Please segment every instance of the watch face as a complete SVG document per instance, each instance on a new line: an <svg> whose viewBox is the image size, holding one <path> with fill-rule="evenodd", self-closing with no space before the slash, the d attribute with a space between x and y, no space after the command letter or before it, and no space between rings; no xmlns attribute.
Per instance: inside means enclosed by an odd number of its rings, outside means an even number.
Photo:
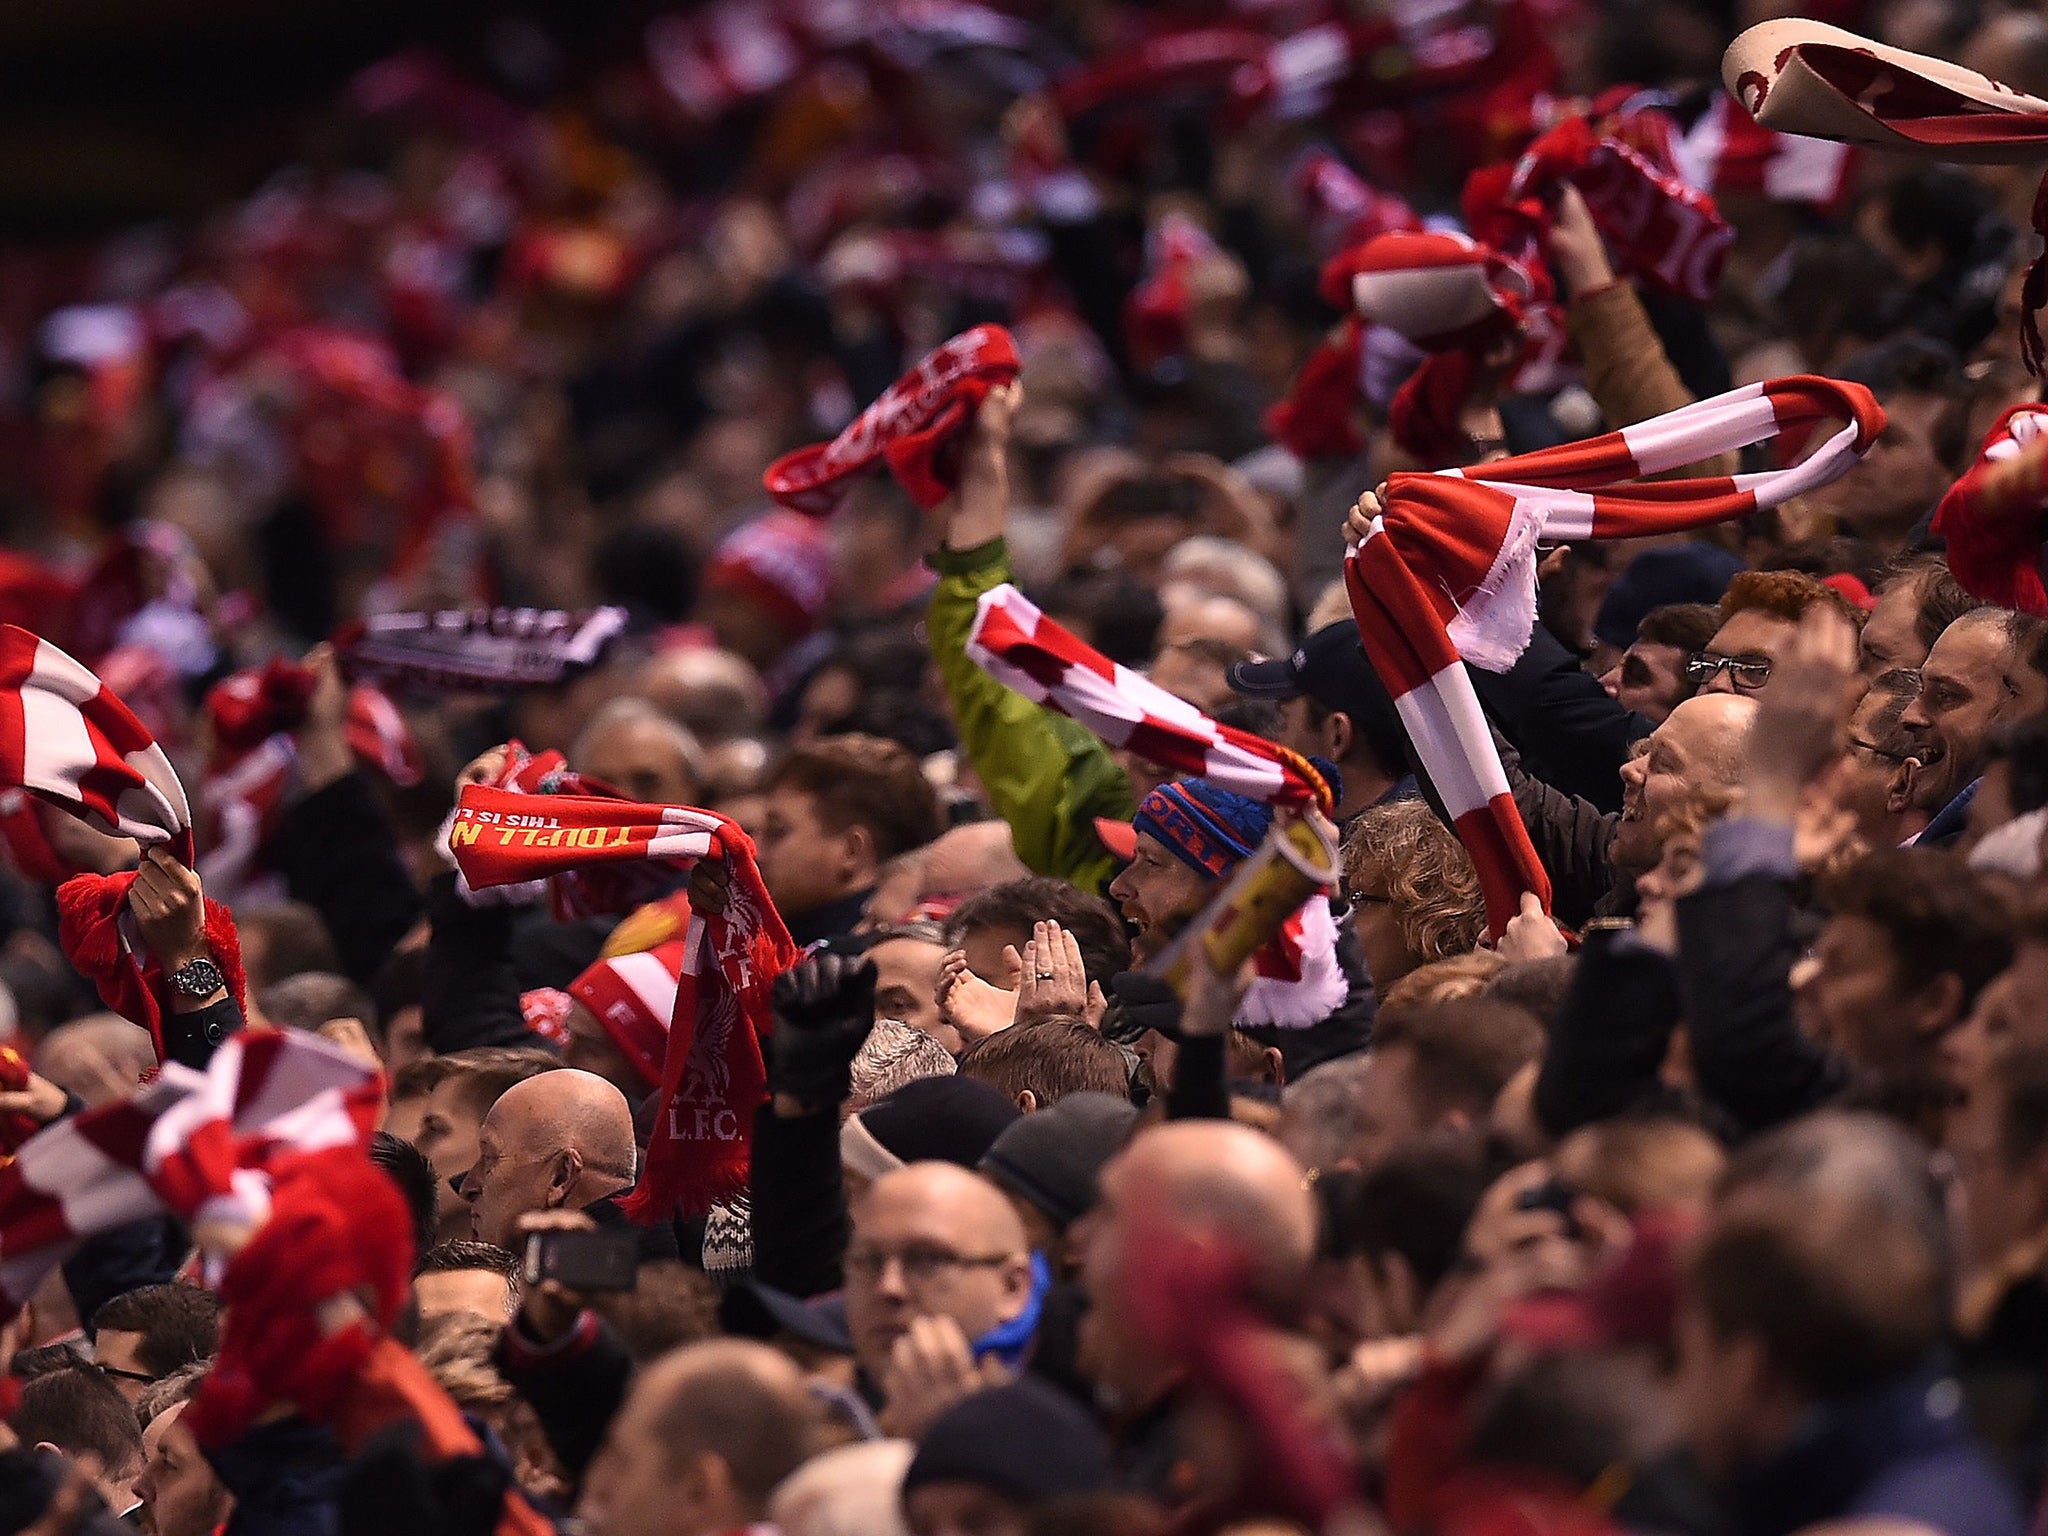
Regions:
<svg viewBox="0 0 2048 1536"><path fill-rule="evenodd" d="M195 998L208 996L223 985L224 976L216 963L206 958L189 962L175 973L171 979L177 990L184 995Z"/></svg>

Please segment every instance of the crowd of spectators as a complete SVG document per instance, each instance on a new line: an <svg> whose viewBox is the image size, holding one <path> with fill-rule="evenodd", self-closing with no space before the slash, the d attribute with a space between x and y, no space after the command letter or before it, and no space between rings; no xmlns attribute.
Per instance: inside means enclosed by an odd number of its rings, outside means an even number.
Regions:
<svg viewBox="0 0 2048 1536"><path fill-rule="evenodd" d="M163 1059L202 1070L237 1030L316 1034L381 1074L369 1193L342 1203L406 1266L391 1308L354 1297L405 1361L223 1427L219 1398L246 1298L193 1224L159 1214L94 1230L0 1327L0 1536L143 1528L154 1535L1047 1536L1215 1531L1768 1535L1823 1528L2018 1536L2048 1518L2048 623L1965 590L1930 523L2005 411L2041 399L2017 342L2036 175L1777 139L1778 171L1737 174L1720 52L1769 0L1076 0L1058 5L716 0L655 19L629 49L558 48L541 22L500 23L468 58L399 54L307 113L322 149L198 224L13 256L0 323L0 617L66 648L134 709L192 791L199 872L0 789L0 1040L33 1069L0 1103L42 1134L136 1095ZM1741 384L1806 373L1867 386L1887 425L1854 469L1780 508L1687 535L1543 547L1535 634L1511 668L1470 673L1551 895L1492 925L1478 868L1361 641L1341 575L1391 473L1468 466L1618 429ZM623 915L481 898L452 867L447 822L463 786L500 783L529 752L637 803L706 808L744 831L798 959L773 982L743 1179L671 1221L631 1198L677 1100L668 1034L705 979L700 935L738 900L708 858ZM1467 183L1621 86L1733 230L1717 291L1702 300L1636 281L1576 190L1552 198L1531 261L1555 299L1471 367L1429 456L1394 402L1423 351L1373 326L1333 403L1301 383L1353 324L1317 275L1374 231L1475 220ZM1169 768L1001 685L969 653L978 604L1009 581L1089 646L1217 720L1325 769L1339 870L1310 1018L1264 1012L1258 981L1160 962L1288 812ZM934 346L978 323L1007 327L1022 364L956 435L950 496L926 509L881 471L821 518L770 501L762 476L783 453L828 439ZM561 681L472 693L393 688L374 750L348 668L355 620L484 606L623 613L620 634ZM2048 96L2048 18L2005 0L1830 0L1828 19ZM124 1020L74 970L55 882L137 864L132 941L179 980L161 1020ZM283 657L307 683L253 792L216 690ZM201 886L232 912L246 994L223 972ZM0 1294L27 1244L0 1166ZM547 1267L609 1235L624 1274Z"/></svg>

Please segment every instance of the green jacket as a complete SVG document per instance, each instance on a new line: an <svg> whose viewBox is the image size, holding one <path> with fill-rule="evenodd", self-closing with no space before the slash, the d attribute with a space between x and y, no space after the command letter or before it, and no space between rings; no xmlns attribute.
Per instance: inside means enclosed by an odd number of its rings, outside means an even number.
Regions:
<svg viewBox="0 0 2048 1536"><path fill-rule="evenodd" d="M966 655L966 644L982 594L1011 579L1005 541L999 538L969 551L939 550L930 560L940 577L929 602L928 631L963 747L997 814L1009 824L1020 861L1035 872L1062 878L1089 892L1102 893L1119 866L1094 832L1096 817L1129 821L1136 808L1129 781L1105 745L1082 725L1030 701L989 677Z"/></svg>

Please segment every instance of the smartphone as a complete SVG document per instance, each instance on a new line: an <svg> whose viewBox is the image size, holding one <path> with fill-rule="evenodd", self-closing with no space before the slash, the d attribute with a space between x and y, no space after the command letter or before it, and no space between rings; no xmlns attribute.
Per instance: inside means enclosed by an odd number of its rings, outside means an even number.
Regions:
<svg viewBox="0 0 2048 1536"><path fill-rule="evenodd" d="M523 1268L525 1284L532 1286L551 1279L574 1292L629 1291L635 1288L639 1239L637 1231L600 1228L593 1231L557 1231L534 1233L528 1237Z"/></svg>
<svg viewBox="0 0 2048 1536"><path fill-rule="evenodd" d="M1566 1237L1577 1240L1581 1231L1571 1210L1580 1193L1564 1180L1554 1177L1524 1191L1516 1200L1515 1209L1524 1212L1551 1210L1563 1219Z"/></svg>

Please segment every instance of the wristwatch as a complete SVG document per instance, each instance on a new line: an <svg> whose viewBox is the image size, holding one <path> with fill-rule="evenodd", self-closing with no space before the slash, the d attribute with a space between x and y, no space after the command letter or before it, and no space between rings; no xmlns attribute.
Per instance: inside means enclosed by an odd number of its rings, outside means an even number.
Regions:
<svg viewBox="0 0 2048 1536"><path fill-rule="evenodd" d="M189 961L170 974L169 979L171 986L182 996L193 999L203 999L224 988L225 978L219 966L210 958L200 957Z"/></svg>

